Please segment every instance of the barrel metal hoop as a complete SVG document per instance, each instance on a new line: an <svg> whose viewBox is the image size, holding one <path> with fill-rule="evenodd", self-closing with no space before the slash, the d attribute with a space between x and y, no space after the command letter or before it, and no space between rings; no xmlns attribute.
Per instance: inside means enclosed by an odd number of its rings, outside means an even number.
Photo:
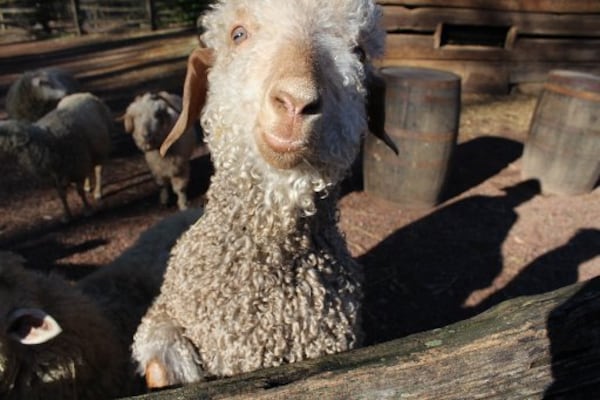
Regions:
<svg viewBox="0 0 600 400"><path fill-rule="evenodd" d="M554 84L548 82L544 84L544 89L557 93L576 98L589 101L600 102L600 93L593 92L581 90L577 90L560 85Z"/></svg>

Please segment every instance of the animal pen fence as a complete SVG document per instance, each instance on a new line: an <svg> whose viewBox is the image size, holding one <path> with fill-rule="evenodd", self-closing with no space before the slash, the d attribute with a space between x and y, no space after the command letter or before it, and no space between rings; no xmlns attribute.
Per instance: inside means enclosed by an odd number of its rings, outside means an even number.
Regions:
<svg viewBox="0 0 600 400"><path fill-rule="evenodd" d="M386 56L382 66L420 66L445 70L461 75L463 91L505 93L515 87L526 89L539 87L550 70L559 68L595 73L600 71L600 1L578 0L538 0L534 1L494 0L378 0L384 9L384 23L388 32ZM0 35L9 38L11 32L20 31L31 38L92 33L135 32L180 27L193 27L199 15L212 0L72 0L66 1L0 0Z"/></svg>
<svg viewBox="0 0 600 400"><path fill-rule="evenodd" d="M33 37L42 37L71 34L78 34L133 30L152 30L165 28L193 26L197 17L207 5L208 0L178 0L174 1L158 0L73 0L65 1L47 0L43 2L31 0L0 0L0 33L5 33L11 30L20 30L28 33Z"/></svg>

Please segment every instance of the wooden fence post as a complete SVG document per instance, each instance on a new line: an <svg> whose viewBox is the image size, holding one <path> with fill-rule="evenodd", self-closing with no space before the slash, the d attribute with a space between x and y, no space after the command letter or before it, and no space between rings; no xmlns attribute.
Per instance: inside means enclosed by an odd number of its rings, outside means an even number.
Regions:
<svg viewBox="0 0 600 400"><path fill-rule="evenodd" d="M153 0L146 0L146 8L151 30L154 31L157 29L157 25L155 9Z"/></svg>
<svg viewBox="0 0 600 400"><path fill-rule="evenodd" d="M71 0L70 3L71 11L73 19L75 30L78 36L82 36L81 22L79 16L79 9L78 0Z"/></svg>

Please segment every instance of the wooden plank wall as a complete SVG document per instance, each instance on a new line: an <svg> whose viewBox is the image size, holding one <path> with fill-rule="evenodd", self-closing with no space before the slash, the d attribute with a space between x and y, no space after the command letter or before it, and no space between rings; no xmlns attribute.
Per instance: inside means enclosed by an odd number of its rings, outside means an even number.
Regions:
<svg viewBox="0 0 600 400"><path fill-rule="evenodd" d="M86 31L91 32L105 31L116 28L123 29L126 27L135 28L148 29L152 23L146 5L146 1L134 0L112 0L108 1L86 0L79 0L79 12L83 15L82 22L84 24Z"/></svg>
<svg viewBox="0 0 600 400"><path fill-rule="evenodd" d="M419 66L449 70L458 74L463 78L463 90L467 92L486 92L505 93L515 87L523 89L541 84L551 69L561 68L600 73L600 1L577 0L380 0L384 10L384 21L388 35L386 56L381 65L402 65ZM505 32L506 37L503 42L492 45L477 44L495 29Z"/></svg>

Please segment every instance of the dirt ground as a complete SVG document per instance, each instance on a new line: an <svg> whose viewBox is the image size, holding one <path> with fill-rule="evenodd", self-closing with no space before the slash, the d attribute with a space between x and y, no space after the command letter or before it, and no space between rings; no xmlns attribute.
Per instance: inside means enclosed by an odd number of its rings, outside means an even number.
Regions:
<svg viewBox="0 0 600 400"><path fill-rule="evenodd" d="M542 195L536 182L523 182L520 177L521 155L536 97L531 95L464 96L459 137L447 187L446 201L434 208L416 209L390 203L363 191L356 179L346 186L350 189L340 200L340 224L352 253L366 268L365 324L368 344L438 327L472 316L508 298L544 292L600 275L600 188L580 196ZM77 279L111 261L133 242L144 229L177 209L173 201L167 208L158 205L158 192L141 155L126 138L121 137L119 147L105 167L105 198L93 204L97 212L89 217L83 216L79 200L73 192L69 199L76 218L69 224L60 224L61 206L53 189L22 175L12 159L4 157L0 160L0 249L20 253L26 258L28 267L63 274L70 279ZM201 148L192 162L192 181L189 194L193 206L202 206L211 171L210 157Z"/></svg>

